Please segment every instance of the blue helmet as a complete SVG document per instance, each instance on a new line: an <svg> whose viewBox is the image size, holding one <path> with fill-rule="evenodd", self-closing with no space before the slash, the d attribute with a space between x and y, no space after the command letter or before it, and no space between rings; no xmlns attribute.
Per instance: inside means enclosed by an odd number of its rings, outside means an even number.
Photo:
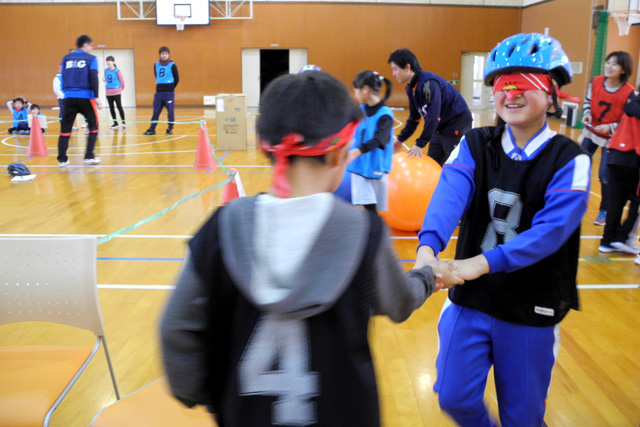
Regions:
<svg viewBox="0 0 640 427"><path fill-rule="evenodd" d="M29 170L24 164L17 162L9 164L7 170L8 174L12 176L13 177L30 175L30 171Z"/></svg>
<svg viewBox="0 0 640 427"><path fill-rule="evenodd" d="M491 86L495 77L501 74L520 71L538 73L548 73L560 87L573 81L573 74L569 59L563 50L560 43L552 37L536 33L518 34L507 38L497 45L488 56L484 72L484 84Z"/></svg>
<svg viewBox="0 0 640 427"><path fill-rule="evenodd" d="M319 67L315 65L312 64L306 65L299 70L297 74L301 74L307 71L321 71L323 70Z"/></svg>

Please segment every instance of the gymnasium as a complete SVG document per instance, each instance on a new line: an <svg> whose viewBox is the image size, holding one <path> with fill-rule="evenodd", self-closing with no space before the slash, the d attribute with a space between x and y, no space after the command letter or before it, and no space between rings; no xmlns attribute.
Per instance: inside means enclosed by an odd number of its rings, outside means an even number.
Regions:
<svg viewBox="0 0 640 427"><path fill-rule="evenodd" d="M182 266L187 242L238 185L249 196L269 190L272 165L257 146L255 129L262 90L275 78L314 63L352 89L353 77L363 70L373 70L395 83L387 104L394 110L396 135L410 114L404 87L392 78L388 54L401 47L414 51L423 69L441 76L461 92L473 114L473 127L490 126L497 121L492 91L483 84L484 60L501 40L518 33L544 33L557 39L570 58L575 80L561 90L583 100L592 77L602 75L607 52L627 51L633 59L634 72L628 82L636 88L640 83L640 5L638 0L121 0L0 0L0 50L4 59L0 72L0 166L4 172L13 162L23 163L36 178L23 182L11 182L8 174L0 189L0 240L40 238L91 237L96 242L97 291L114 380L101 347L50 418L50 426L88 426L101 411L116 402L115 381L121 397L141 395L151 383L155 394L129 405L120 422L92 425L215 425L203 408L187 410L169 396L163 377L158 329L163 310ZM594 156L588 209L582 221L578 275L580 310L569 313L561 325L559 354L553 373L545 417L547 426L639 426L640 414L640 265L633 254L598 252L603 227L593 223L601 199L598 150ZM437 325L447 292L437 292L404 323L396 324L385 317L371 319L369 338L375 364L383 427L456 425L440 408L432 386L436 379ZM51 86L63 57L74 50L77 36L91 36L100 78L99 130L95 152L102 162L93 166L82 163L88 133L79 115L69 142L69 166L60 168L56 159L60 129L58 100ZM15 322L7 319L9 283L0 282L0 348L37 345L91 346L96 337L90 331L48 322ZM153 68L161 46L167 46L181 76L175 91L175 122L171 135L165 135L167 116L163 110L154 135L143 135L150 125L156 82ZM30 154L31 136L8 133L13 117L4 104L18 97L39 105L47 120L40 154ZM122 96L127 128L109 115L103 78L107 57L113 57L126 82ZM562 118L549 120L552 129L575 140L581 135L581 102L565 102ZM405 270L411 269L416 259L417 231L391 230L393 246ZM491 373L484 400L494 416L498 409ZM9 276L10 243L0 250L0 277ZM0 427L6 425L8 395L0 389ZM11 408L12 416L28 418L30 405ZM452 260L458 232L440 257ZM64 253L59 262L67 269L74 264ZM13 367L0 359L0 376Z"/></svg>

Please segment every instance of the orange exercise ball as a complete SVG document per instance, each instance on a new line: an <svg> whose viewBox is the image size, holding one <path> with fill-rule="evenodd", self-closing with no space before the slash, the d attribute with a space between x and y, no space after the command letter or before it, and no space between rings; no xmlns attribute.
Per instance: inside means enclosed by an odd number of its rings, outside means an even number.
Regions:
<svg viewBox="0 0 640 427"><path fill-rule="evenodd" d="M410 158L405 152L394 154L392 168L389 177L388 211L379 213L388 225L395 229L406 231L416 231L421 229L424 216L439 179L442 169L436 161L425 155L421 158Z"/></svg>

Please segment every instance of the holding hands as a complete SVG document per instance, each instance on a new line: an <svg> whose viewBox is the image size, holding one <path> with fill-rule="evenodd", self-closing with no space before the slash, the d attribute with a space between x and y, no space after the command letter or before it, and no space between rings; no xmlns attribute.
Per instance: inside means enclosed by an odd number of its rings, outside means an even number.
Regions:
<svg viewBox="0 0 640 427"><path fill-rule="evenodd" d="M456 271L458 267L456 263L452 261L438 261L434 267L434 271L436 282L435 291L438 291L442 289L448 289L456 285L460 285L464 283L464 280L460 277Z"/></svg>
<svg viewBox="0 0 640 427"><path fill-rule="evenodd" d="M418 269L428 265L433 268L436 278L436 290L447 289L453 286L462 284L468 280L473 280L481 276L490 272L490 268L487 259L481 254L474 257L462 260L442 261L437 260L431 247L427 246L421 246L418 251L414 269Z"/></svg>

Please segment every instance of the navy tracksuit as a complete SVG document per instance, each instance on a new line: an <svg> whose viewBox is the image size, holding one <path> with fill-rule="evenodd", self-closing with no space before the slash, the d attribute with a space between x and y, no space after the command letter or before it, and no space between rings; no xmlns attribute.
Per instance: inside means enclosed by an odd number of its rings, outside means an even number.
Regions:
<svg viewBox="0 0 640 427"><path fill-rule="evenodd" d="M174 112L175 88L179 82L179 76L177 67L173 61L169 61L166 65L162 65L159 60L154 66L154 74L156 78L156 92L154 96L153 107L153 113L151 121L157 121L164 106L167 110L169 122L175 122L175 117ZM152 123L149 129L154 131L158 123ZM173 123L169 123L168 129L173 129Z"/></svg>
<svg viewBox="0 0 640 427"><path fill-rule="evenodd" d="M464 134L472 128L472 116L465 101L457 90L440 76L426 71L417 71L405 90L409 99L410 114L403 129L397 138L400 142L406 141L415 131L420 121L424 118L424 127L422 133L416 140L416 146L423 148L429 143L429 149L427 155L443 165Z"/></svg>

